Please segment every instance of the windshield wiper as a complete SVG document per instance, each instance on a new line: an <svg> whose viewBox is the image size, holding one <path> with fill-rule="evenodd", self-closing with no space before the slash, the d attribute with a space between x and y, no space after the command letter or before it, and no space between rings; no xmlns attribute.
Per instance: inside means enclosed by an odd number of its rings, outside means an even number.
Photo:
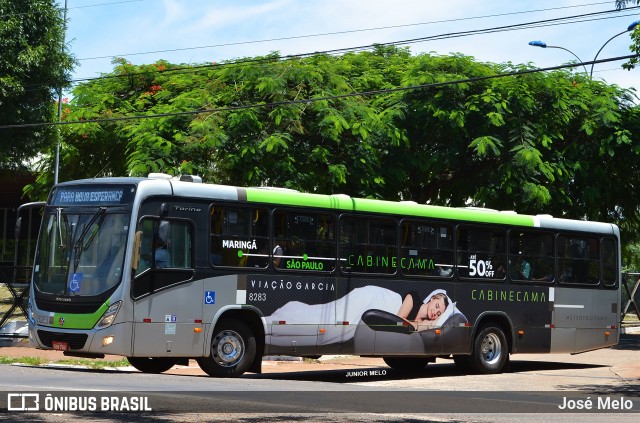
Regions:
<svg viewBox="0 0 640 423"><path fill-rule="evenodd" d="M83 241L93 224L97 220L99 216L104 216L106 212L107 208L105 207L100 207L83 229L73 247L74 253L74 268L73 273L75 273L79 264L81 253Z"/></svg>
<svg viewBox="0 0 640 423"><path fill-rule="evenodd" d="M57 226L60 242L59 248L62 249L65 247L62 232L62 228L61 224L62 220L62 208L57 208L56 211Z"/></svg>

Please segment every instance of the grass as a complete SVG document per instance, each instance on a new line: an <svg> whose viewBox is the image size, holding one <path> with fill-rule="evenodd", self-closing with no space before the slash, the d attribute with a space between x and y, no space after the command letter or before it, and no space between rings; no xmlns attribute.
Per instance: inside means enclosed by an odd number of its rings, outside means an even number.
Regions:
<svg viewBox="0 0 640 423"><path fill-rule="evenodd" d="M34 366L38 366L44 364L46 364L44 359L39 358L35 357L22 357L18 358L14 357L0 356L0 364L7 364L20 363L29 365Z"/></svg>
<svg viewBox="0 0 640 423"><path fill-rule="evenodd" d="M98 369L120 367L129 367L130 365L129 361L125 358L119 360L113 361L94 360L86 359L68 359L56 361L57 364L63 364L79 366L84 366L93 369Z"/></svg>
<svg viewBox="0 0 640 423"><path fill-rule="evenodd" d="M5 283L0 283L0 318L2 318L9 310L12 306L14 302L14 298L11 294ZM22 316L20 308L14 310L13 314L17 316ZM22 287L15 287L15 288L19 295L23 289L29 289Z"/></svg>
<svg viewBox="0 0 640 423"><path fill-rule="evenodd" d="M1 283L0 286L0 318L8 311L11 306L13 302L13 298L5 284Z"/></svg>
<svg viewBox="0 0 640 423"><path fill-rule="evenodd" d="M123 359L112 361L81 359L67 359L54 361L57 364L61 364L79 366L83 366L88 368L97 370L106 368L123 367L129 367L130 365L127 359L123 357ZM25 364L32 366L40 366L44 364L49 364L50 362L40 358L32 357L12 357L0 356L0 364L12 364L16 363Z"/></svg>
<svg viewBox="0 0 640 423"><path fill-rule="evenodd" d="M625 316L623 321L623 325L631 325L636 326L640 324L640 320L636 314L635 315L635 311L636 310L631 307L630 308Z"/></svg>

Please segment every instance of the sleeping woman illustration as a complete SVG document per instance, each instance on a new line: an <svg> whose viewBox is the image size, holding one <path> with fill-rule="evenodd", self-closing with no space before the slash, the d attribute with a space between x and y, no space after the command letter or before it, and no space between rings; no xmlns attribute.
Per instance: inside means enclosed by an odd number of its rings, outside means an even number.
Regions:
<svg viewBox="0 0 640 423"><path fill-rule="evenodd" d="M422 298L416 291L411 291L405 295L400 309L394 314L384 310L378 309L373 309L365 311L362 316L362 321L375 330L409 333L414 332L418 332L442 326L444 322L453 312L455 305L448 296L445 290L439 289L432 291L422 302Z"/></svg>
<svg viewBox="0 0 640 423"><path fill-rule="evenodd" d="M403 296L389 289L373 285L354 289L344 296L328 303L318 304L308 304L297 301L290 301L265 318L267 325L277 322L285 322L289 325L315 325L322 324L329 325L318 343L325 344L344 342L352 339L358 326L362 321L374 330L381 331L405 333L414 333L442 326L453 315L461 316L466 321L463 314L458 311L444 289L437 289L423 299L417 292L410 292Z"/></svg>

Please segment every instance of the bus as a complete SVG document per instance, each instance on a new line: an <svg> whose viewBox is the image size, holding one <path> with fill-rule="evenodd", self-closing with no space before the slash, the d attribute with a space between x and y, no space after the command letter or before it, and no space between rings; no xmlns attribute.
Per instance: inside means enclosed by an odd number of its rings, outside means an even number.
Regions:
<svg viewBox="0 0 640 423"><path fill-rule="evenodd" d="M107 354L127 357L133 367L143 372L160 373L194 358L205 373L217 377L236 377L248 372L261 372L262 357L270 355L309 357L331 354L382 357L388 366L405 372L423 368L438 357L451 359L466 372L499 373L507 369L512 353L578 353L617 345L620 333L621 276L619 228L612 224L474 208L461 208L307 193L278 188L238 187L203 183L199 176L152 174L145 178L100 178L60 183L52 188L45 208L35 256L29 302L29 337L32 347L64 351L66 355L100 358Z"/></svg>

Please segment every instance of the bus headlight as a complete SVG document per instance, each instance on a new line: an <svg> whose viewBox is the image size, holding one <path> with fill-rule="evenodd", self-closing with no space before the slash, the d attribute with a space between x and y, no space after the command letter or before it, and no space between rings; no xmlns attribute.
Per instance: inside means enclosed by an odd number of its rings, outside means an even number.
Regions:
<svg viewBox="0 0 640 423"><path fill-rule="evenodd" d="M100 329L110 326L113 322L122 303L122 301L118 301L110 306L97 324L96 327Z"/></svg>

